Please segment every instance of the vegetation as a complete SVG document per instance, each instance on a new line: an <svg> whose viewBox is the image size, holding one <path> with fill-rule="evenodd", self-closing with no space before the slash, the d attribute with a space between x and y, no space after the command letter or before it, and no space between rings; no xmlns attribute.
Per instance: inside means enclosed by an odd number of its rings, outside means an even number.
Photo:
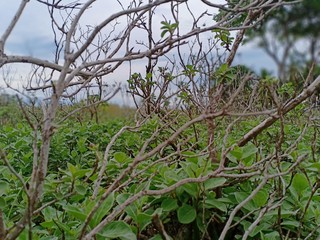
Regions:
<svg viewBox="0 0 320 240"><path fill-rule="evenodd" d="M320 79L317 75L317 63L316 58L301 63L302 74L283 74L275 78L266 72L258 75L244 65L234 66L233 60L245 36L253 37L250 30L261 25L271 17L284 10L295 12L301 1L229 1L221 5L202 0L201 5L209 9L196 16L186 0L170 1L163 0L131 1L127 7L116 1L122 10L109 15L96 25L85 29L80 24L84 13L95 8L95 1L36 1L48 8L56 45L55 60L52 62L34 57L9 55L5 48L7 40L28 3L22 0L18 11L0 39L0 62L2 67L18 62L33 65L33 73L25 79L27 88L20 90L16 98L3 94L0 98L1 109L0 146L0 239L124 239L220 239L316 239L320 234L320 168L319 109L317 103ZM132 63L127 91L136 105L136 109L118 107L107 102L121 89L117 86L110 87L106 76L128 62ZM161 8L169 7L173 10L157 25L156 19ZM140 59L145 60L146 72L134 71L134 61ZM191 30L182 26L181 17L190 13ZM46 96L40 101L35 98L39 90ZM210 35L206 45L202 39L203 33ZM210 12L219 10L212 20ZM138 36L143 36L133 44L132 39Z"/></svg>
<svg viewBox="0 0 320 240"><path fill-rule="evenodd" d="M109 220L101 232L97 234L97 239L113 238L130 239L161 239L163 234L167 234L174 239L218 239L224 226L230 215L234 212L233 225L225 239L242 238L244 233L251 239L279 239L281 234L290 238L317 236L319 232L320 199L318 195L320 166L318 162L319 156L319 111L310 110L306 112L303 106L283 119L283 130L278 123L255 138L253 142L243 147L235 146L237 140L261 120L250 117L234 125L232 132L226 133L230 118L221 121L216 129L217 150L232 145L232 150L228 151L226 167L223 171L219 171L218 163L213 163L203 151L207 142L195 139L193 129L186 129L184 137L193 136L187 140L183 138L177 143L138 163L135 158L144 146L150 152L163 140L171 136L160 119L150 119L138 130L124 132L112 145L108 158L103 157L105 148L126 123L125 121L108 121L102 124L90 123L82 124L72 121L64 123L52 139L47 176L44 184L43 203L35 210L32 226L33 239L52 239L52 235L59 239L74 239L78 237L89 213L105 194L105 190L116 181L118 183L113 193L107 197L90 221L88 228L92 228L101 221ZM1 146L8 154L4 157L11 165L1 164L1 207L6 220L6 225L9 229L24 212L28 199L16 174L27 177L32 173L33 149L33 132L24 121L13 127L4 127L0 138ZM98 170L104 159L108 160L105 171L100 183L99 191L95 193L95 183L99 177ZM206 131L202 124L195 124L197 134L200 139L205 139ZM122 177L121 183L118 178L133 164L137 164L133 172ZM26 239L29 231L25 229L20 235L19 239ZM226 143L219 136L228 136ZM180 146L180 152L175 151L174 146ZM19 172L11 171L10 165ZM240 205L238 211L233 210Z"/></svg>
<svg viewBox="0 0 320 240"><path fill-rule="evenodd" d="M3 93L1 94L0 95L0 125L2 126L9 125L13 125L19 122L23 117L23 116L19 110L19 104L15 97L11 95Z"/></svg>

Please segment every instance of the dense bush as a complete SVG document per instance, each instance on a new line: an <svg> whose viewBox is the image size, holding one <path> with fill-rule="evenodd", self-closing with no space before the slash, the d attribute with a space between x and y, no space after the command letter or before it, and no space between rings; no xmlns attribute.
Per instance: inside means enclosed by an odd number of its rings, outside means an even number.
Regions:
<svg viewBox="0 0 320 240"><path fill-rule="evenodd" d="M319 234L320 202L318 174L320 170L319 159L319 129L311 126L306 129L299 122L304 116L295 120L286 123L282 149L283 153L303 134L295 150L287 154L281 154L278 159L274 154L279 126L274 126L258 137L254 142L243 147L236 147L229 153L226 173L216 172L217 164L211 162L206 154L202 154L192 143L192 139L186 144L194 147L181 146L182 150L178 155L171 147L139 163L136 168L125 176L118 183L118 178L133 162L145 142L161 124L156 120L151 120L136 132L127 132L119 137L112 147L97 198L93 198L94 184L98 177L97 165L101 167L104 151L107 145L124 123L119 121L109 122L100 125L89 123L85 125L69 123L62 126L53 138L50 153L49 173L45 183L42 204L33 219L33 239L75 239L80 233L87 216L109 186L117 182L116 190L109 195L89 222L89 229L93 229L101 221L112 215L112 221L97 235L97 239L115 238L126 239L161 239L159 223L173 239L217 239L233 210L258 188L257 193L238 210L233 220L234 226L225 239L241 238L254 222L261 217L260 223L251 230L249 239L279 239L280 235L292 238L306 238L312 231L314 235ZM4 127L0 139L1 146L7 153L8 160L15 171L22 174L26 181L32 169L33 154L32 149L32 131L22 123L15 127ZM0 181L0 202L8 228L22 215L28 199L18 178L1 162ZM256 123L256 118L237 124L229 138L229 146L240 135ZM266 176L276 175L279 171L286 174L273 178L269 177L265 185L258 187ZM291 171L285 172L305 153L309 154ZM151 150L161 138L150 140L148 146ZM225 131L225 123L221 121L220 132ZM264 175L254 174L260 169L264 170ZM27 230L18 239L26 239ZM203 131L200 124L196 131ZM160 133L167 134L164 128ZM236 166L243 165L242 170ZM240 176L246 172L247 177Z"/></svg>

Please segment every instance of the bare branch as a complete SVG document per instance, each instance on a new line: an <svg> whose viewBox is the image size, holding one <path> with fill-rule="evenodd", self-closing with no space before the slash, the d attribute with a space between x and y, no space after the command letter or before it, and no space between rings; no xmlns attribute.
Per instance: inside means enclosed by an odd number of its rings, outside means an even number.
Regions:
<svg viewBox="0 0 320 240"><path fill-rule="evenodd" d="M0 57L2 58L5 53L4 49L6 41L10 35L12 31L17 23L23 12L27 4L30 0L21 0L21 2L17 11L15 15L12 20L11 20L9 25L6 29L2 36L1 35L0 44ZM0 66L2 66L1 62L0 61Z"/></svg>
<svg viewBox="0 0 320 240"><path fill-rule="evenodd" d="M320 84L320 76L319 76L306 88L295 98L286 103L282 108L283 114L284 115L297 106L310 96L319 88ZM239 146L243 146L252 139L264 130L270 126L277 121L280 117L276 112L275 114L273 114L258 125L252 129L244 136L242 138L238 143Z"/></svg>

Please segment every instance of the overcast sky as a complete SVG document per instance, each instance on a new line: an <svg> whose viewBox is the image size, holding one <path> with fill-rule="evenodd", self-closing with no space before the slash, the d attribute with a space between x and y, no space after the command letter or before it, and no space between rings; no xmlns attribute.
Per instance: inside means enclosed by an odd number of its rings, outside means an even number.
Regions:
<svg viewBox="0 0 320 240"><path fill-rule="evenodd" d="M49 60L53 60L54 45L52 40L53 36L50 25L50 21L46 7L33 0L28 3L22 17L15 28L7 42L6 49L6 54L28 55ZM274 63L266 55L263 51L252 45L242 46L235 60L235 64L245 64L257 71L264 67L270 70L275 70ZM94 6L84 17L82 24L95 25L102 19L120 9L120 7L116 0L102 0L96 2ZM20 2L19 0L0 0L0 14L1 18L0 25L0 34L2 34L5 28L9 23L13 16ZM205 9L200 7L199 0L189 0L190 7L196 15L200 15ZM18 75L27 73L30 68L25 66L17 65L13 71ZM119 79L128 78L127 73L121 71L115 75L111 75L110 78L115 80ZM158 10L160 14L155 17L154 21L159 22L163 20L163 14L170 9L163 8ZM180 22L187 26L192 20L187 13L185 19L183 14ZM145 69L141 61L141 66L137 65L137 71ZM122 0L123 5L126 6L131 0ZM217 3L225 1L222 0L213 2ZM0 81L3 81L2 77L0 75Z"/></svg>

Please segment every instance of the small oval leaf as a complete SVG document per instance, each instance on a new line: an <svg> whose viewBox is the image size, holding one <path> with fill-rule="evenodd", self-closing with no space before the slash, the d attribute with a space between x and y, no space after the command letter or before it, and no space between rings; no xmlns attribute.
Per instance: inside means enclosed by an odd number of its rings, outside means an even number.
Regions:
<svg viewBox="0 0 320 240"><path fill-rule="evenodd" d="M224 178L211 178L213 179L208 179L204 184L205 190L213 189L222 185L226 182L226 179Z"/></svg>
<svg viewBox="0 0 320 240"><path fill-rule="evenodd" d="M125 153L121 152L117 152L115 153L114 154L114 159L119 163L124 163L128 158L128 157Z"/></svg>
<svg viewBox="0 0 320 240"><path fill-rule="evenodd" d="M4 210L4 209L6 206L6 202L4 198L0 197L0 210Z"/></svg>
<svg viewBox="0 0 320 240"><path fill-rule="evenodd" d="M130 227L127 223L120 221L114 221L116 222L112 222L105 226L99 235L108 239L115 239L119 238L125 240L133 240L137 239L135 234L132 231Z"/></svg>
<svg viewBox="0 0 320 240"><path fill-rule="evenodd" d="M0 196L1 196L8 190L9 186L8 182L4 181L0 181Z"/></svg>
<svg viewBox="0 0 320 240"><path fill-rule="evenodd" d="M163 210L168 212L174 210L178 207L177 200L175 199L169 198L167 198L163 200L161 204L161 207Z"/></svg>
<svg viewBox="0 0 320 240"><path fill-rule="evenodd" d="M192 222L196 219L196 210L191 206L187 204L182 205L177 211L178 219L179 222L183 224L188 224Z"/></svg>
<svg viewBox="0 0 320 240"><path fill-rule="evenodd" d="M301 195L303 191L309 187L309 183L307 178L304 174L298 173L293 177L292 185L296 192L300 195Z"/></svg>

